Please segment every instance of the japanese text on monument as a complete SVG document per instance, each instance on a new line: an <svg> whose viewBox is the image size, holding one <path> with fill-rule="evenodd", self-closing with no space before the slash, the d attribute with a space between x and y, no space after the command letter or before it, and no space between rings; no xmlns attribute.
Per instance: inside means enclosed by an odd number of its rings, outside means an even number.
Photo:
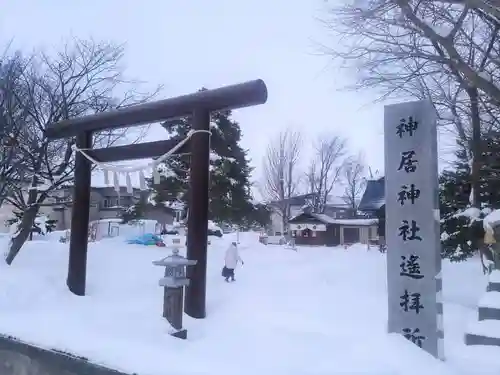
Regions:
<svg viewBox="0 0 500 375"><path fill-rule="evenodd" d="M408 289L404 289L404 293L400 297L400 306L404 312L408 312L418 314L424 307L421 302L421 293L417 292L409 292ZM410 218L402 220L401 225L398 229L398 234L404 242L409 241L422 241L422 237L419 235L420 229L416 220ZM414 183L410 183L401 185L401 189L398 194L397 199L401 205L408 204L415 204L421 193ZM418 157L413 149L401 152L400 161L398 171L404 171L404 173L416 173L418 166ZM413 137L418 129L418 122L410 115L408 119L402 118L396 128L396 132L400 139L405 136ZM422 342L427 338L420 334L419 327L409 328L402 328L403 336L422 348ZM420 273L420 268L418 264L418 256L414 255L409 255L414 264L413 268L418 270L418 277L423 279L424 275ZM402 277L415 277L407 272L399 272ZM401 263L401 268L404 269L405 263Z"/></svg>
<svg viewBox="0 0 500 375"><path fill-rule="evenodd" d="M430 113L428 103L415 102L386 106L385 112L386 220L387 260L388 266L389 332L396 332L438 358L437 289L436 275L440 272L439 253L439 230L436 226L435 212L437 199L433 196L437 191L437 148L434 130L435 124L433 117Z"/></svg>

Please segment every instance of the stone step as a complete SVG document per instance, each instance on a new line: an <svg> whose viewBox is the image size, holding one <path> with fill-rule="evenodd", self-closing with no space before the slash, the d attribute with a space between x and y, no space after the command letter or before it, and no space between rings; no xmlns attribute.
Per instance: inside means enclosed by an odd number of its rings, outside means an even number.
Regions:
<svg viewBox="0 0 500 375"><path fill-rule="evenodd" d="M490 281L487 286L487 292L500 292L500 282L492 282Z"/></svg>
<svg viewBox="0 0 500 375"><path fill-rule="evenodd" d="M500 320L500 308L483 307L479 307L478 310L478 317L479 321L488 320Z"/></svg>
<svg viewBox="0 0 500 375"><path fill-rule="evenodd" d="M465 344L468 345L478 345L495 346L499 346L500 348L500 338L481 336L483 335L467 334L465 336Z"/></svg>
<svg viewBox="0 0 500 375"><path fill-rule="evenodd" d="M483 294L478 303L478 305L479 309L481 309L500 310L500 292L494 291L490 291ZM492 318L495 319L497 318Z"/></svg>
<svg viewBox="0 0 500 375"><path fill-rule="evenodd" d="M466 331L465 340L466 345L479 345L500 346L500 321L496 320L484 320L471 323Z"/></svg>

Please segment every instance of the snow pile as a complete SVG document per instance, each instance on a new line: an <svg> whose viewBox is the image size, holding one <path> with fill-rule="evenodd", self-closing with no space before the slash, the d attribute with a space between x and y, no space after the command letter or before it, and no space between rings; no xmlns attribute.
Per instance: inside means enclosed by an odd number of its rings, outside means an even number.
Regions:
<svg viewBox="0 0 500 375"><path fill-rule="evenodd" d="M223 233L222 229L216 224L213 221L209 220L208 223L208 229L215 232L220 231L218 232Z"/></svg>
<svg viewBox="0 0 500 375"><path fill-rule="evenodd" d="M447 362L443 363L431 357L400 336L386 334L387 307L385 257L377 252L367 252L365 246L353 245L348 252L340 248L301 248L299 252L258 244L258 233L240 233L240 253L246 264L236 270L236 283L226 284L220 276L225 251L232 238L214 238L210 246L207 273L207 320L197 320L185 317L184 325L188 330L188 341L182 341L168 335L169 325L161 316L163 291L157 284L165 270L150 263L169 254L169 249L125 244L124 238L113 238L89 244L87 297L77 297L69 293L65 284L67 268L68 245L55 242L32 241L27 243L11 267L0 263L0 332L49 348L55 348L89 358L96 362L122 370L146 375L181 374L221 374L229 369L239 375L271 374L278 375L418 375L491 375L500 373L499 348L467 347L463 344L464 328L476 313L478 297L484 289L484 281L477 259L457 264L444 263L443 274L444 285L445 337Z"/></svg>
<svg viewBox="0 0 500 375"><path fill-rule="evenodd" d="M494 270L490 273L489 277L489 281L492 283L500 283L500 270Z"/></svg>
<svg viewBox="0 0 500 375"><path fill-rule="evenodd" d="M500 223L500 210L493 210L487 215L486 216L483 221L483 225L485 230L491 230Z"/></svg>
<svg viewBox="0 0 500 375"><path fill-rule="evenodd" d="M500 309L500 292L492 291L488 292L486 292L480 299L477 307L492 308Z"/></svg>
<svg viewBox="0 0 500 375"><path fill-rule="evenodd" d="M483 239L484 235L484 228L488 232L484 222L486 216L491 215L491 210L487 208L480 209L473 207L459 210L452 214L446 214L440 219L440 223L442 251L442 257L455 261L462 261L473 256L478 251L474 239ZM439 218L439 210L435 210L435 217Z"/></svg>
<svg viewBox="0 0 500 375"><path fill-rule="evenodd" d="M461 216L470 218L472 220L476 220L480 218L481 214L481 210L475 207L470 207L464 210L465 211L458 212L454 215L452 216L456 217L460 217Z"/></svg>
<svg viewBox="0 0 500 375"><path fill-rule="evenodd" d="M474 335L487 337L500 338L500 321L496 320L491 320L487 320L477 321L469 325L467 332Z"/></svg>

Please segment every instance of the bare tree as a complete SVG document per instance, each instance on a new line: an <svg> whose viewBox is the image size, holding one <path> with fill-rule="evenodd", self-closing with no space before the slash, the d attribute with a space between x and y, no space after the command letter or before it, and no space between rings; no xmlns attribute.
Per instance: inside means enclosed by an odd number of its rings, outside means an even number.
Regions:
<svg viewBox="0 0 500 375"><path fill-rule="evenodd" d="M23 162L18 181L11 181L8 187L10 194L4 198L23 215L16 231L12 238L6 258L6 263L11 264L28 237L41 205L62 186L73 182L74 156L73 148L74 138L50 141L45 136L45 129L47 124L71 118L104 111L147 100L152 96L138 94L123 77L120 62L123 55L123 48L114 44L80 40L74 40L54 57L39 53L32 56L22 70L15 86L9 94L23 112L22 118L8 117L18 132L16 150L22 156ZM94 145L108 147L126 137L126 130L103 132L95 135ZM30 181L26 189L25 181Z"/></svg>
<svg viewBox="0 0 500 375"><path fill-rule="evenodd" d="M264 162L264 179L261 192L267 201L271 202L278 212L282 219L283 228L286 228L290 214L290 207L288 200L296 194L300 181L299 163L302 146L301 133L288 129L279 134L277 138L268 145L267 151Z"/></svg>
<svg viewBox="0 0 500 375"><path fill-rule="evenodd" d="M488 16L498 23L500 23L500 0L436 0L444 3L455 4L466 5L470 8L473 9L483 15Z"/></svg>
<svg viewBox="0 0 500 375"><path fill-rule="evenodd" d="M332 6L328 16L325 20L325 24L340 40L339 44L325 51L335 59L359 71L357 88L372 87L383 88L386 95L395 93L400 94L419 81L430 76L441 79L457 74L465 84L477 88L498 105L500 98L500 88L493 84L499 79L498 42L498 24L487 18L479 16L466 5L460 6L436 0L427 2L404 0L370 0L360 4Z"/></svg>
<svg viewBox="0 0 500 375"><path fill-rule="evenodd" d="M451 125L460 142L469 146L472 163L473 202L477 202L480 193L477 176L480 165L480 141L482 129L488 131L499 126L500 88L493 83L500 79L499 24L490 17L477 12L479 2L492 5L493 1L469 0L455 2L439 1L420 2L405 0L372 0L361 4L336 6L331 9L332 19L325 21L332 31L341 36L340 46L326 51L335 59L355 69L359 73L357 82L352 88L376 88L382 93L381 100L393 95L422 99L431 98L438 111L441 125ZM476 3L475 8L468 4L472 1Z"/></svg>
<svg viewBox="0 0 500 375"><path fill-rule="evenodd" d="M478 207L480 193L479 171L481 167L481 133L499 126L498 115L500 104L500 87L496 83L500 78L500 25L498 17L498 0L435 0L427 1L405 0L369 0L358 4L332 7L331 12L332 18L325 23L339 36L341 46L327 51L336 59L356 69L359 74L355 89L368 87L380 89L383 99L392 95L432 99L440 116L440 124L451 125L461 144L467 147L471 162L472 205Z"/></svg>
<svg viewBox="0 0 500 375"><path fill-rule="evenodd" d="M10 193L10 188L14 182L18 182L25 161L23 153L20 151L18 139L23 128L16 125L23 122L26 117L26 113L22 109L12 93L24 68L25 61L19 56L13 56L11 57L4 57L0 62L0 207L5 199Z"/></svg>
<svg viewBox="0 0 500 375"><path fill-rule="evenodd" d="M314 146L315 154L309 165L306 175L310 192L315 194L314 207L315 212L323 213L329 196L335 186L340 180L342 170L347 149L347 141L336 135L326 134L319 137Z"/></svg>
<svg viewBox="0 0 500 375"><path fill-rule="evenodd" d="M360 196L364 189L366 185L365 170L366 168L361 156L360 154L359 156L350 158L346 161L343 170L343 176L345 187L343 198L345 203L355 210L357 210L358 205Z"/></svg>

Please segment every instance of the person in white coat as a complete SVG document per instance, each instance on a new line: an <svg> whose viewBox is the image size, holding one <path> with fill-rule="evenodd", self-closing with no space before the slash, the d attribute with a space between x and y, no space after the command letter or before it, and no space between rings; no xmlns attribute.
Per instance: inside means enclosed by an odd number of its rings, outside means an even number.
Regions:
<svg viewBox="0 0 500 375"><path fill-rule="evenodd" d="M228 282L231 277L231 281L235 281L234 271L237 266L238 262L244 263L239 254L236 242L232 242L228 249L226 250L225 259L225 265L223 275L225 277L225 281Z"/></svg>

